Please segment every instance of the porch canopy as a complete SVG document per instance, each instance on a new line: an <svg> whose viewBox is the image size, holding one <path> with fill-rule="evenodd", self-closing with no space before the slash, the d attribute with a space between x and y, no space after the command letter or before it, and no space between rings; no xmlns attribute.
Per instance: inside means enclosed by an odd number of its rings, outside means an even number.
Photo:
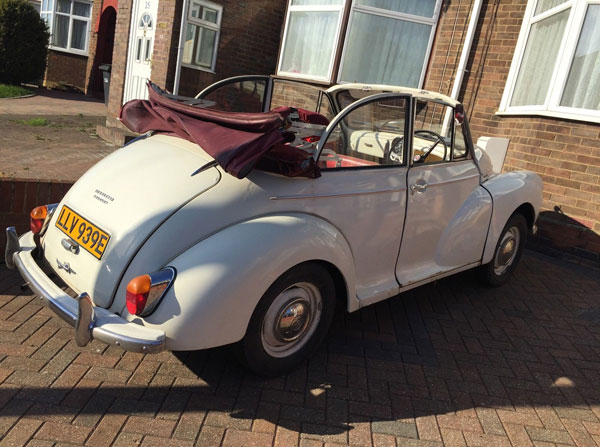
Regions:
<svg viewBox="0 0 600 447"><path fill-rule="evenodd" d="M299 176L314 178L321 176L319 169L310 153L286 144L294 139L294 134L285 130L288 120L288 115L294 110L289 107L283 107L264 113L250 113L226 112L185 104L177 100L152 82L148 81L149 100L131 100L122 107L119 118L124 125L133 132L140 133L151 131L175 135L197 144L207 153L228 173L238 178L245 178L255 167L292 177ZM309 118L311 113L298 114Z"/></svg>

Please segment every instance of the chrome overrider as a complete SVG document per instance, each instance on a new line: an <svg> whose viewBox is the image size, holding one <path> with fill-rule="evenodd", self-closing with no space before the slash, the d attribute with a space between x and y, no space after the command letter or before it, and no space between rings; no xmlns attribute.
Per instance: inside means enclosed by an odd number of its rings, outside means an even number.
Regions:
<svg viewBox="0 0 600 447"><path fill-rule="evenodd" d="M94 306L90 296L84 292L75 299L68 295L45 274L31 255L36 245L32 233L28 232L19 238L14 226L6 228L7 242L5 256L5 261L8 268L18 270L29 287L40 300L66 322L75 328L75 341L80 346L86 346L93 338L110 345L120 347L127 351L146 353L155 353L165 350L166 337L163 331L145 327L137 323L128 321L106 309Z"/></svg>

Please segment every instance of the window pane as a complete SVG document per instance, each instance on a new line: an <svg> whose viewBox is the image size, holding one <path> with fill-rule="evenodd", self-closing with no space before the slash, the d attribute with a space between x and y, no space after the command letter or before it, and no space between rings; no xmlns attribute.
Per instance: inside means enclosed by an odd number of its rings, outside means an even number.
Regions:
<svg viewBox="0 0 600 447"><path fill-rule="evenodd" d="M137 40L136 53L136 62L141 62L142 41L142 39L140 36Z"/></svg>
<svg viewBox="0 0 600 447"><path fill-rule="evenodd" d="M291 4L292 6L301 5L303 6L308 5L342 5L344 4L344 0L292 0Z"/></svg>
<svg viewBox="0 0 600 447"><path fill-rule="evenodd" d="M432 26L423 24L358 12L354 12L347 37L346 47L341 74L341 81L385 84L418 87L425 60Z"/></svg>
<svg viewBox="0 0 600 447"><path fill-rule="evenodd" d="M53 10L54 4L54 0L48 0L47 7L48 7L48 11L52 12Z"/></svg>
<svg viewBox="0 0 600 447"><path fill-rule="evenodd" d="M535 11L534 16L540 14L557 6L565 2L567 0L538 0Z"/></svg>
<svg viewBox="0 0 600 447"><path fill-rule="evenodd" d="M414 122L413 141L413 152L414 162L428 163L439 162L445 160L449 162L450 158L452 127L452 122L445 130L443 125L446 114L449 113L453 116L453 108L434 102L417 100L416 113Z"/></svg>
<svg viewBox="0 0 600 447"><path fill-rule="evenodd" d="M47 11L48 9L48 0L42 0L41 9L43 11Z"/></svg>
<svg viewBox="0 0 600 447"><path fill-rule="evenodd" d="M381 165L402 165L404 157L404 133L406 106L406 100L402 98L392 98L368 103L354 110L346 115L335 128L327 140L318 161L319 166L323 169L332 168L357 168Z"/></svg>
<svg viewBox="0 0 600 447"><path fill-rule="evenodd" d="M81 50L85 50L85 45L87 30L87 23L88 22L74 19L73 24L71 40L71 48Z"/></svg>
<svg viewBox="0 0 600 447"><path fill-rule="evenodd" d="M436 3L436 0L405 0L401 1L395 0L358 0L356 4L367 6L403 13L427 17L433 17Z"/></svg>
<svg viewBox="0 0 600 447"><path fill-rule="evenodd" d="M184 46L182 61L187 64L191 64L194 52L194 37L196 33L198 27L189 23L187 25Z"/></svg>
<svg viewBox="0 0 600 447"><path fill-rule="evenodd" d="M564 11L544 19L531 25L530 31L510 105L513 106L544 105L556 61L557 55L563 36L570 9Z"/></svg>
<svg viewBox="0 0 600 447"><path fill-rule="evenodd" d="M246 81L229 83L215 89L203 98L215 102L215 104L212 108L218 110L234 112L239 112L258 113L263 111L263 105L266 81L262 80Z"/></svg>
<svg viewBox="0 0 600 447"><path fill-rule="evenodd" d="M54 19L54 33L52 37L53 45L62 48L67 48L68 36L69 21L69 17L57 14Z"/></svg>
<svg viewBox="0 0 600 447"><path fill-rule="evenodd" d="M600 110L600 5L593 5L589 4L583 27L579 39L561 102L561 106L580 108L595 110Z"/></svg>
<svg viewBox="0 0 600 447"><path fill-rule="evenodd" d="M68 0L58 0L58 3L57 8L58 12L62 12L65 13L70 14L70 12L71 2Z"/></svg>
<svg viewBox="0 0 600 447"><path fill-rule="evenodd" d="M73 8L73 14L78 16L85 17L90 17L90 9L91 5L86 3L75 2Z"/></svg>
<svg viewBox="0 0 600 447"><path fill-rule="evenodd" d="M329 69L334 49L335 38L339 17L339 12L291 12L289 22L287 26L287 34L283 49L281 68L282 72L299 73L324 78L329 78Z"/></svg>
<svg viewBox="0 0 600 447"><path fill-rule="evenodd" d="M50 15L50 14L45 13L41 13L41 18L45 21L47 26L49 25Z"/></svg>
<svg viewBox="0 0 600 447"><path fill-rule="evenodd" d="M216 10L208 8L209 7L204 7L203 16L202 18L205 20L216 24L217 22L217 17L218 13Z"/></svg>
<svg viewBox="0 0 600 447"><path fill-rule="evenodd" d="M196 64L204 67L211 68L215 41L216 37L216 31L206 28L200 27L199 38L199 43L197 47L196 60Z"/></svg>

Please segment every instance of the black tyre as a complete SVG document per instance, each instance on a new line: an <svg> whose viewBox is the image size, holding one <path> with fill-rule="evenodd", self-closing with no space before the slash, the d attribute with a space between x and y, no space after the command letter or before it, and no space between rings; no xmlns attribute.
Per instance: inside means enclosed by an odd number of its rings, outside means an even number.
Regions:
<svg viewBox="0 0 600 447"><path fill-rule="evenodd" d="M492 259L489 263L480 267L481 278L484 282L493 287L497 287L506 283L516 268L521 257L527 236L527 223L525 218L520 214L513 214L509 219L504 228L496 245Z"/></svg>
<svg viewBox="0 0 600 447"><path fill-rule="evenodd" d="M327 270L317 264L306 263L289 270L276 280L262 297L251 318L245 336L235 347L236 356L247 367L259 375L273 376L281 374L292 369L311 355L319 346L327 334L334 314L336 298L334 283Z"/></svg>

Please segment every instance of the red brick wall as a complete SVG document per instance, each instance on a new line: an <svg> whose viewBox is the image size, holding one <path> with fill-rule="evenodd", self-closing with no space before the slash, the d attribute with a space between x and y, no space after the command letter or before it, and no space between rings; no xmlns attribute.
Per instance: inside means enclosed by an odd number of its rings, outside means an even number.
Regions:
<svg viewBox="0 0 600 447"><path fill-rule="evenodd" d="M173 87L179 40L179 32L181 21L181 9L183 5L183 1L169 0L160 0L158 5L157 22L152 59L152 70L151 79L159 85L172 91Z"/></svg>
<svg viewBox="0 0 600 447"><path fill-rule="evenodd" d="M519 34L527 0L499 0L498 2L484 1L477 30L459 99L465 104L470 121L474 140L483 135L505 137L511 140L504 170L527 169L537 173L544 179L544 193L543 212L540 221L541 235L549 239L556 245L565 248L576 248L600 253L600 125L560 119L531 116L500 116L495 114L498 110ZM472 3L445 0L424 88L448 94L451 90Z"/></svg>
<svg viewBox="0 0 600 447"><path fill-rule="evenodd" d="M215 73L208 72L184 67L181 74L179 93L183 95L194 95L207 86L221 79L237 75L252 74L271 74L275 72L281 34L287 0L258 0L242 2L235 0L222 0L215 2L223 5L223 13Z"/></svg>
<svg viewBox="0 0 600 447"><path fill-rule="evenodd" d="M119 0L118 6L112 62L110 90L107 115L107 124L115 126L120 126L120 124L116 119L119 113L122 103L124 87L129 35L129 30L131 18L131 14L132 0Z"/></svg>
<svg viewBox="0 0 600 447"><path fill-rule="evenodd" d="M60 84L65 84L76 87L82 91L86 90L87 84L86 71L87 67L88 57L59 51L50 50L48 53L47 66L45 75L44 84L49 87L54 87Z"/></svg>
<svg viewBox="0 0 600 447"><path fill-rule="evenodd" d="M9 226L15 226L19 235L29 230L29 213L36 206L44 204L58 203L72 185L72 183L50 182L39 182L32 180L15 180L5 179L0 181L0 228L4 229ZM0 253L2 262L4 261L4 257L6 242L4 231L0 239Z"/></svg>

